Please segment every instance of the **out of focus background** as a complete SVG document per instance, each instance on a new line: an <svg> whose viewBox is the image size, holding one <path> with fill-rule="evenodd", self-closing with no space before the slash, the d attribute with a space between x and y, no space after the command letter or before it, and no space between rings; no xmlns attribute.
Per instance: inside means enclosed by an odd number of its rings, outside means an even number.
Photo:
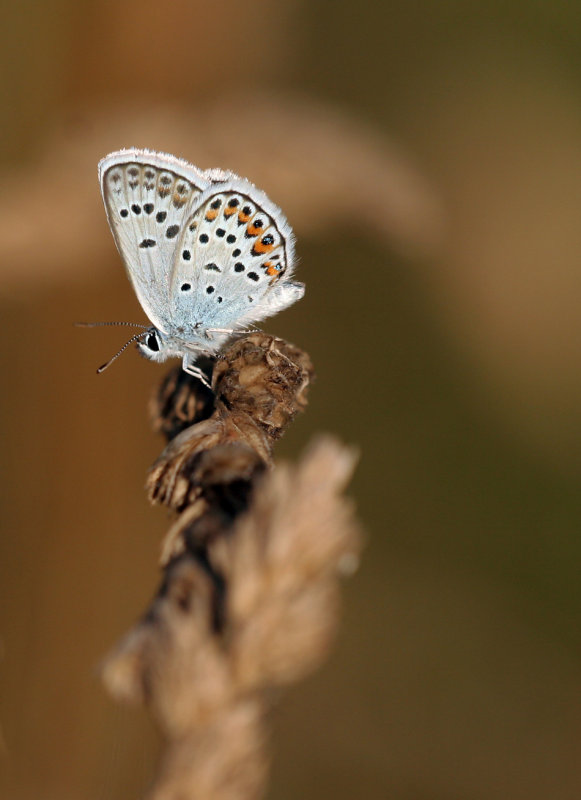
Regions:
<svg viewBox="0 0 581 800"><path fill-rule="evenodd" d="M336 650L323 670L282 696L276 710L271 799L419 800L577 798L581 795L581 313L581 5L569 2L377 0L210 2L27 0L2 5L0 252L2 482L0 558L0 771L6 800L116 800L140 796L154 772L159 745L146 714L113 705L96 676L99 661L144 608L156 585L159 542L169 523L165 513L149 508L142 489L147 468L163 446L149 429L146 401L167 367L145 362L132 351L99 378L94 370L124 342L123 330L75 330L76 319L144 321L109 233L97 184L96 161L112 149L137 146L170 151L199 165L231 168L255 181L284 209L298 236L298 278L308 284L305 299L264 326L309 351L319 373L308 408L278 447L279 458L295 458L315 432L328 431L361 448L362 458L352 489L368 534L361 570L345 587L344 619Z"/></svg>

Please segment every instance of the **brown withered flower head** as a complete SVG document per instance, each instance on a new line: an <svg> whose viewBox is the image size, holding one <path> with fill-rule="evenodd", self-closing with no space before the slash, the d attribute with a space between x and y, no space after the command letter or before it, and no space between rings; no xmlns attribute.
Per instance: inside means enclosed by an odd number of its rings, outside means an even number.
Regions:
<svg viewBox="0 0 581 800"><path fill-rule="evenodd" d="M151 403L153 425L169 442L149 472L146 490L151 501L168 506L177 515L162 546L163 580L155 598L138 624L125 636L103 665L103 679L114 697L147 705L167 742L161 764L148 798L250 799L263 796L268 763L265 719L271 695L269 689L296 681L317 667L328 653L338 622L339 578L355 569L362 540L351 503L341 496L356 461L356 453L330 438L319 438L295 466L273 463L273 447L295 415L307 405L307 390L315 375L307 353L272 335L256 332L239 338L205 368L213 368L212 391L177 367L166 375Z"/></svg>

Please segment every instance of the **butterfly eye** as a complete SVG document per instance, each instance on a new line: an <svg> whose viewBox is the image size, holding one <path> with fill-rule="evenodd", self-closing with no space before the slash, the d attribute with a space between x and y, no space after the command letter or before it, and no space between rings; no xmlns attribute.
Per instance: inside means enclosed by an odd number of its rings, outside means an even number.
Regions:
<svg viewBox="0 0 581 800"><path fill-rule="evenodd" d="M160 350L159 343L157 337L154 332L147 335L145 342L146 347L155 352L157 352Z"/></svg>

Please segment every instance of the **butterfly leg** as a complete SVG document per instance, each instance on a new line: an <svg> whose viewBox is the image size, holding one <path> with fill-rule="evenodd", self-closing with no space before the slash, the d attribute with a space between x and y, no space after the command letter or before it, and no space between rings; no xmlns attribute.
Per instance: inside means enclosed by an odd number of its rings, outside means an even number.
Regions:
<svg viewBox="0 0 581 800"><path fill-rule="evenodd" d="M200 380L202 384L211 389L211 386L207 377L200 367L195 365L195 357L193 357L189 354L183 355L182 366L183 370L188 374Z"/></svg>

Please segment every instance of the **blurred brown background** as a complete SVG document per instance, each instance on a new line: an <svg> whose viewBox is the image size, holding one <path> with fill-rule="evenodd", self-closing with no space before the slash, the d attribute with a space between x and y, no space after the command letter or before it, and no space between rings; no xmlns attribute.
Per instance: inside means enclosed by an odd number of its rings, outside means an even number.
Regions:
<svg viewBox="0 0 581 800"><path fill-rule="evenodd" d="M156 587L158 544L168 522L164 513L148 508L142 488L146 469L162 447L147 425L146 399L165 370L130 353L100 378L93 372L124 340L124 332L74 330L75 319L144 319L116 253L99 196L96 162L110 150L136 145L169 151L201 165L231 168L253 179L283 207L296 231L306 299L264 326L310 351L319 374L308 409L280 445L279 456L294 458L315 431L330 431L361 447L362 459L352 490L369 534L362 569L346 586L344 623L336 649L325 669L281 698L274 716L275 748L270 798L354 798L413 800L576 798L581 795L581 594L578 581L581 551L581 314L581 5L557 0L548 3L377 0L204 2L3 1L1 40L0 302L2 313L2 534L0 542L0 756L2 796L16 800L113 800L139 796L154 771L158 744L146 715L111 704L95 676L99 660L138 615Z"/></svg>

